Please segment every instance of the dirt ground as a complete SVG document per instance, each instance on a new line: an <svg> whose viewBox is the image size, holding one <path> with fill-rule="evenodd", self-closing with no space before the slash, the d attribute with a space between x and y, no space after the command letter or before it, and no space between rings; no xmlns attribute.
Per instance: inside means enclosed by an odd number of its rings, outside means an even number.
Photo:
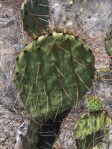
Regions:
<svg viewBox="0 0 112 149"><path fill-rule="evenodd" d="M23 106L21 103L17 94L16 88L14 83L13 82L13 70L15 62L16 56L16 52L18 52L21 50L22 44L19 42L21 39L20 35L21 36L19 31L17 30L19 25L18 24L19 21L16 18L16 14L14 17L14 11L11 5L4 5L0 0L0 149L13 149L15 142L16 132L19 127L24 121L26 118L25 119L25 114Z"/></svg>

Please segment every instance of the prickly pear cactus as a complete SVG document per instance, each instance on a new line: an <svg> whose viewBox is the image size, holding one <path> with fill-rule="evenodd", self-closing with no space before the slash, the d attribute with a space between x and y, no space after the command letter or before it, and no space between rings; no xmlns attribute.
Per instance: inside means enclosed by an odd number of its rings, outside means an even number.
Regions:
<svg viewBox="0 0 112 149"><path fill-rule="evenodd" d="M87 108L88 112L96 112L102 110L103 106L103 104L101 100L101 99L98 98L93 96L88 97L85 101L85 107Z"/></svg>
<svg viewBox="0 0 112 149"><path fill-rule="evenodd" d="M108 127L111 123L112 125L112 119L111 117L107 117L106 112L99 111L99 112L92 114L86 114L86 113L80 116L76 123L74 127L74 136L76 140L77 144L77 148L80 149L85 146L85 148L93 149L93 147L95 147L99 149L103 147L100 146L103 145L98 143L102 142L102 139L104 139L104 136L108 137L107 125Z"/></svg>
<svg viewBox="0 0 112 149"><path fill-rule="evenodd" d="M95 72L94 63L94 57L90 49L85 46L83 42L80 41L72 35L60 33L52 32L54 33L46 35L40 37L27 46L17 59L15 70L15 82L20 94L22 100L28 112L40 120L44 119L44 120L50 117L62 112L67 109L73 106L76 100L81 100L82 98L89 89L92 84Z"/></svg>
<svg viewBox="0 0 112 149"><path fill-rule="evenodd" d="M24 0L24 2L22 6L22 13L23 27L26 32L31 36L42 34L43 30L47 30L48 26L49 14L49 4L48 0Z"/></svg>

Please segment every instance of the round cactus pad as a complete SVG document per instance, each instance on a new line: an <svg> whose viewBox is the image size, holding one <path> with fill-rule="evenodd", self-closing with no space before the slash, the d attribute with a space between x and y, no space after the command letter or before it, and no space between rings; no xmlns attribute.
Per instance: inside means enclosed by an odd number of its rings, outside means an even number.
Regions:
<svg viewBox="0 0 112 149"><path fill-rule="evenodd" d="M43 120L47 119L60 113L74 105L76 101L81 99L89 89L92 84L95 72L94 63L94 57L91 50L82 42L72 35L60 33L53 32L52 34L45 35L40 37L27 46L17 59L15 70L15 82L20 94L22 100L27 110L34 116L38 119Z"/></svg>

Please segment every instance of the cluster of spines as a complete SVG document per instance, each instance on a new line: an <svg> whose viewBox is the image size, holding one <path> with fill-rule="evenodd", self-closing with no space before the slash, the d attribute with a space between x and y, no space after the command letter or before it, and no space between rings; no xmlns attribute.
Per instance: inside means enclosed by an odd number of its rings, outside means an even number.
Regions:
<svg viewBox="0 0 112 149"><path fill-rule="evenodd" d="M86 98L85 103L85 107L86 107L88 112L94 112L92 113L102 110L103 106L103 103L101 99L97 97L93 96L89 96L91 97Z"/></svg>

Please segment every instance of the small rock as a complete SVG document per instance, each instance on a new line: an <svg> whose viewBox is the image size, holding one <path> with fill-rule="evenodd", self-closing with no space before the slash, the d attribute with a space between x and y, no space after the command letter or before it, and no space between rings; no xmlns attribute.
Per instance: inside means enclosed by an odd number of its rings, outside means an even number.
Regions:
<svg viewBox="0 0 112 149"><path fill-rule="evenodd" d="M73 145L74 142L72 138L71 137L68 141L68 145L70 146Z"/></svg>
<svg viewBox="0 0 112 149"><path fill-rule="evenodd" d="M0 8L2 8L2 4L0 2Z"/></svg>

